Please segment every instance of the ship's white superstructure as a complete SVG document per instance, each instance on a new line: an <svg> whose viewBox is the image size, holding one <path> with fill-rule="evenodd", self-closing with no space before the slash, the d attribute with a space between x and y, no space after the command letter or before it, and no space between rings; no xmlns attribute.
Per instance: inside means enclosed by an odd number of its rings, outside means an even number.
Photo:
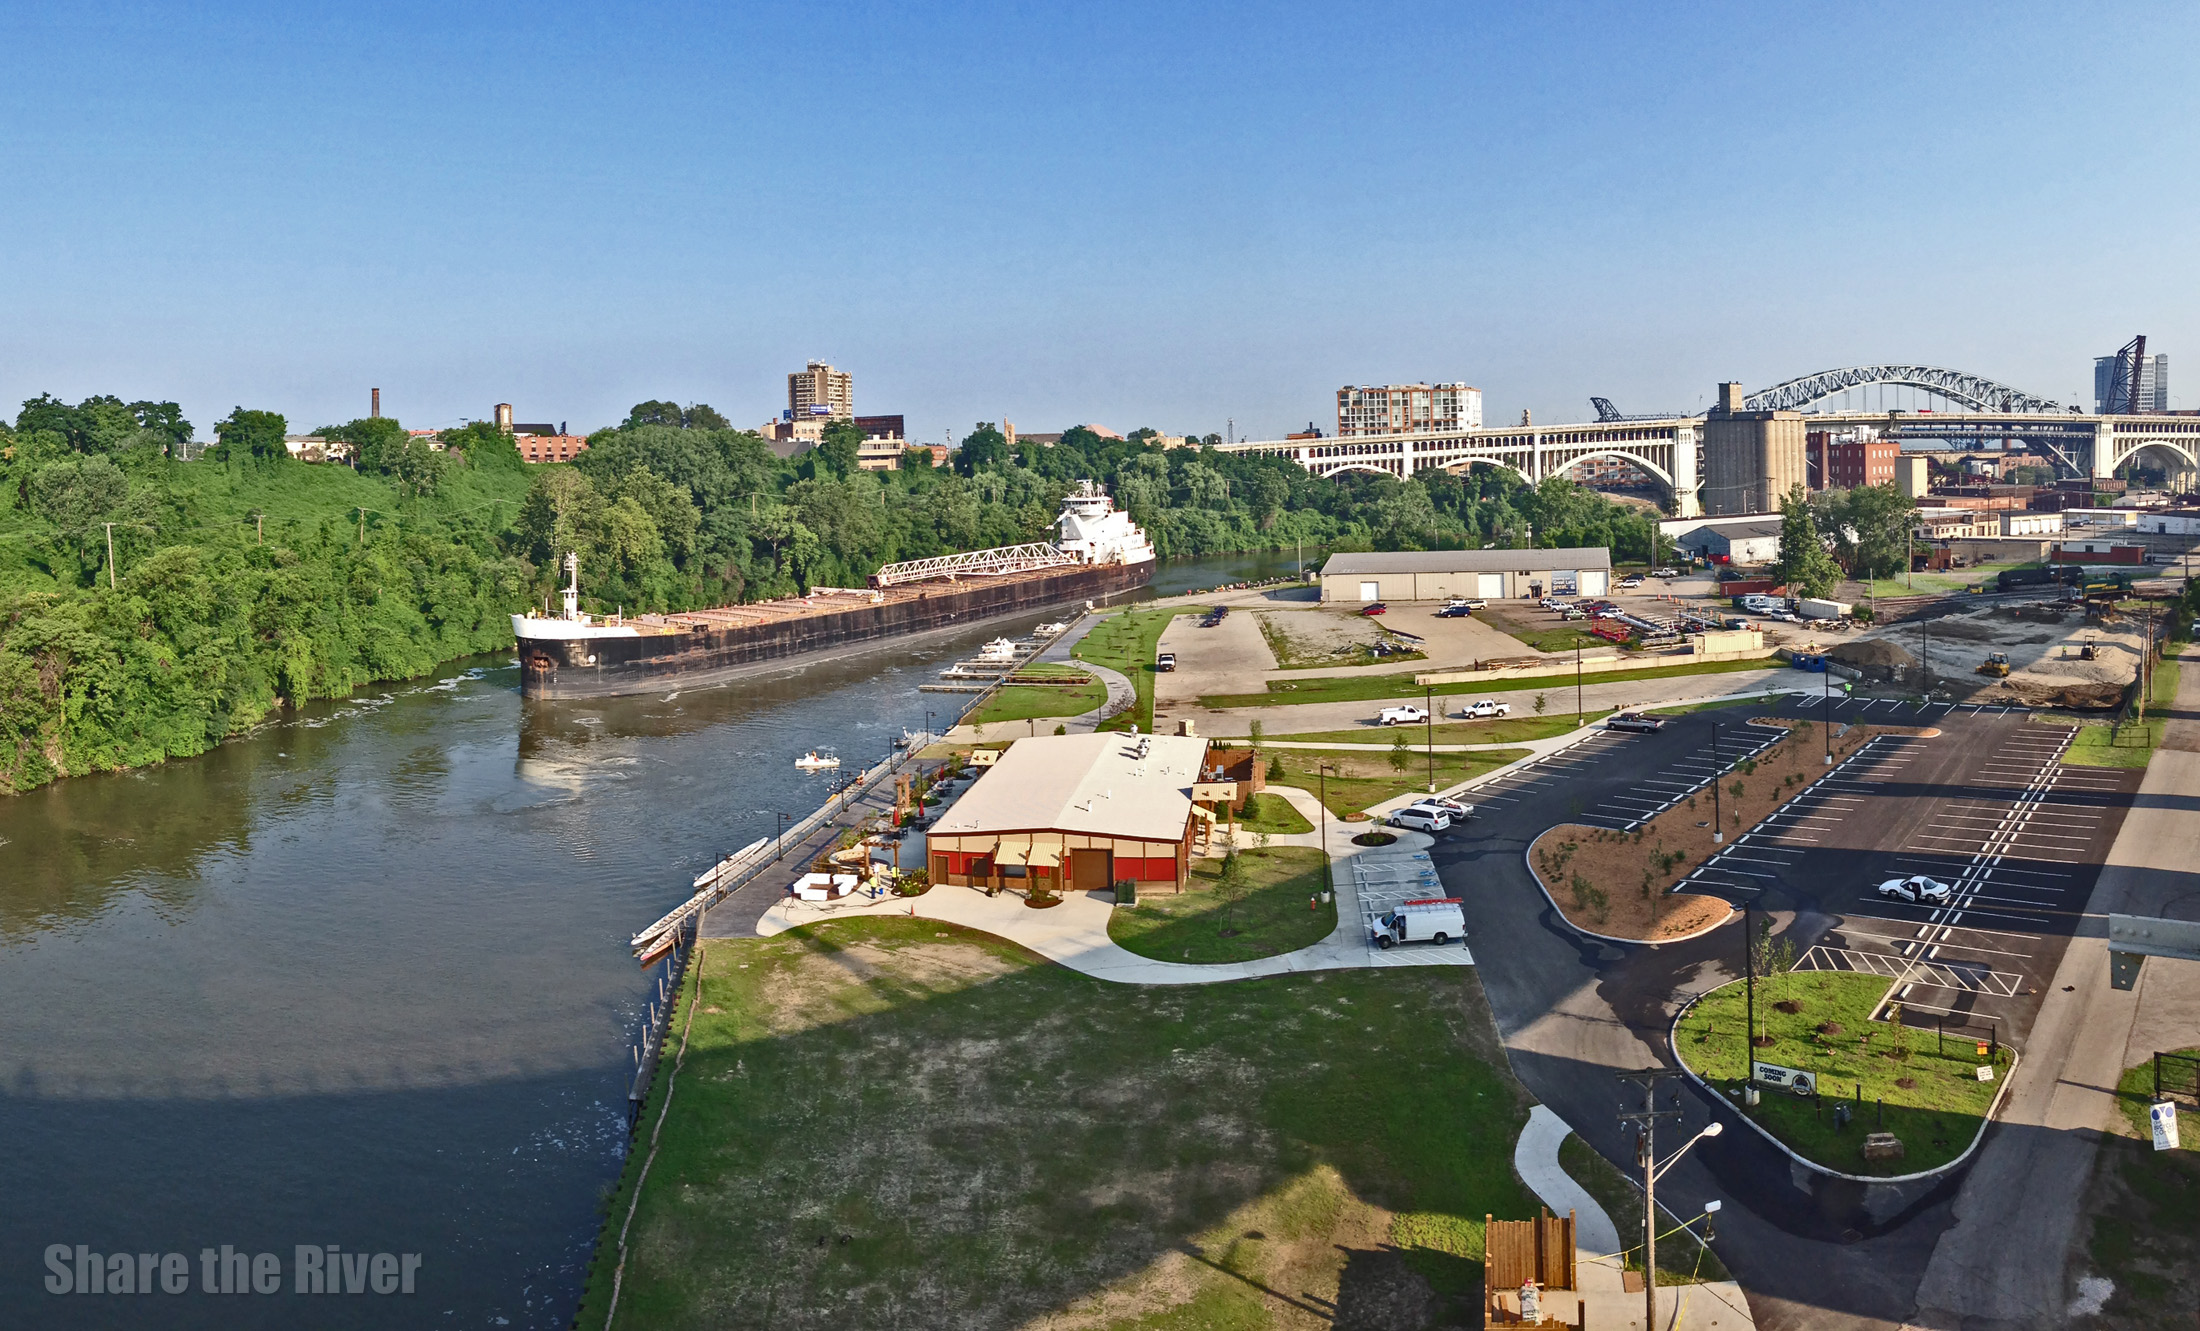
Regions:
<svg viewBox="0 0 2200 1331"><path fill-rule="evenodd" d="M1118 511L1106 491L1091 481L1084 481L1065 498L1056 524L1060 537L1057 548L1087 564L1133 564L1153 560L1157 553L1146 535L1125 512Z"/></svg>
<svg viewBox="0 0 2200 1331"><path fill-rule="evenodd" d="M561 591L562 615L555 617L530 613L511 615L516 638L569 641L578 639L631 638L641 636L637 627L616 621L609 623L580 611L578 605L578 556L570 551L562 561L569 576L568 585Z"/></svg>

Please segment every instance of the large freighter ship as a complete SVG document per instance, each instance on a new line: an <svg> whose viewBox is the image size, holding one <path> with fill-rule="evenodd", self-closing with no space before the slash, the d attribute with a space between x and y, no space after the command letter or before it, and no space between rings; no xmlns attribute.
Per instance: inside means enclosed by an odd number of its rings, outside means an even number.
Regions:
<svg viewBox="0 0 2200 1331"><path fill-rule="evenodd" d="M1155 565L1155 550L1143 531L1098 486L1086 481L1064 499L1054 540L882 566L865 589L814 588L804 597L664 615L594 616L579 611L578 559L568 553L561 615L514 614L523 695L548 698L608 696L714 683L827 650L1023 612L1041 612L1086 602L1101 602L1147 584Z"/></svg>

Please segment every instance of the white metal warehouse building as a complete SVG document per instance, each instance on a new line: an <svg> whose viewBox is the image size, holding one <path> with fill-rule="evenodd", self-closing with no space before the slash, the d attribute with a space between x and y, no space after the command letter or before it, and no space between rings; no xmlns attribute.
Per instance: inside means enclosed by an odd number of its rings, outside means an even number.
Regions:
<svg viewBox="0 0 2200 1331"><path fill-rule="evenodd" d="M1334 554L1321 566L1321 600L1326 603L1441 600L1452 598L1506 599L1561 595L1601 596L1609 592L1611 565L1609 548L1574 548Z"/></svg>

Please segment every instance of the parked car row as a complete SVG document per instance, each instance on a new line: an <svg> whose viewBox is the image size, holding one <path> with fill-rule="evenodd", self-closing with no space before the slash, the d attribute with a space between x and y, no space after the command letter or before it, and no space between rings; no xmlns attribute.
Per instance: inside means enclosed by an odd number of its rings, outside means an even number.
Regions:
<svg viewBox="0 0 2200 1331"><path fill-rule="evenodd" d="M1429 720L1432 713L1420 706L1407 704L1382 708L1376 719L1377 724L1386 726L1404 724L1420 724ZM1488 699L1483 699L1465 705L1457 715L1462 719L1472 720L1509 716L1512 704Z"/></svg>
<svg viewBox="0 0 2200 1331"><path fill-rule="evenodd" d="M1433 834L1463 823L1473 816L1474 805L1433 796L1414 803L1391 814L1388 819L1390 825L1408 830L1419 831Z"/></svg>

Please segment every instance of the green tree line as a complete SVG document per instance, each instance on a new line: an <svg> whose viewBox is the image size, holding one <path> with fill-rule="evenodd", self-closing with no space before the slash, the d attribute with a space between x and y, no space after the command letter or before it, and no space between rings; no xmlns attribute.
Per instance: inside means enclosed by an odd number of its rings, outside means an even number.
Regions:
<svg viewBox="0 0 2200 1331"><path fill-rule="evenodd" d="M1009 442L989 423L973 428L945 468L914 448L891 473L859 468L860 431L837 421L818 446L788 458L707 406L645 401L569 465L527 467L509 438L485 423L420 438L386 417L322 426L314 433L349 447L350 465L298 463L288 455L282 414L240 407L215 424L203 457L184 461L194 430L174 404L96 397L71 405L42 394L0 429L0 791L16 792L58 777L196 754L288 707L423 673L452 658L511 647L510 615L550 594L566 551L580 555L585 602L596 610L665 611L859 584L882 563L1047 538L1064 493L1083 478L1106 482L1167 558L1293 547L1412 550L1497 544L1611 545L1620 558L1653 558L1657 517L1555 479L1533 486L1497 470L1315 478L1288 460L1224 454L1208 446L1164 450L1151 429L1120 440L1080 426L1055 443Z"/></svg>

